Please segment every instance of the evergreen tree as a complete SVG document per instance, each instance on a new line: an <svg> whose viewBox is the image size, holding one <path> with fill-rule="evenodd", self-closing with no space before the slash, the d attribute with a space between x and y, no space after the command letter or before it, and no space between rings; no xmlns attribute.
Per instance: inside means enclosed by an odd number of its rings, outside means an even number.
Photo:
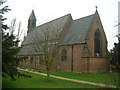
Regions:
<svg viewBox="0 0 120 90"><path fill-rule="evenodd" d="M1 18L2 22L2 75L6 77L9 76L11 77L11 80L15 80L15 76L20 76L31 77L31 76L24 74L20 74L22 73L18 72L17 67L19 65L19 61L22 59L17 57L17 55L18 51L19 53L20 47L18 47L19 40L18 37L16 37L12 32L11 34L8 26L3 24L4 20L6 20L6 18L2 18L4 17L2 16L1 15L2 19ZM3 12L9 12L7 11L11 9L8 9L8 6L6 6L0 10L0 14L4 15L3 14L5 13ZM8 31L8 32L6 31L7 29Z"/></svg>
<svg viewBox="0 0 120 90"><path fill-rule="evenodd" d="M110 53L110 63L112 67L110 68L114 71L120 71L120 34L117 35L118 41L118 43L114 43L114 46Z"/></svg>

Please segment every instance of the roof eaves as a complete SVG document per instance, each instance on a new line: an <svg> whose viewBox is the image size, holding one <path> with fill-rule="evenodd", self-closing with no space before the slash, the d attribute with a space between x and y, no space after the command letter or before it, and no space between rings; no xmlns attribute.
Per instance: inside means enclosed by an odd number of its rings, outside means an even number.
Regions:
<svg viewBox="0 0 120 90"><path fill-rule="evenodd" d="M85 40L84 42L79 42L75 43L63 44L59 44L59 46L64 46L75 45L82 44L86 44Z"/></svg>

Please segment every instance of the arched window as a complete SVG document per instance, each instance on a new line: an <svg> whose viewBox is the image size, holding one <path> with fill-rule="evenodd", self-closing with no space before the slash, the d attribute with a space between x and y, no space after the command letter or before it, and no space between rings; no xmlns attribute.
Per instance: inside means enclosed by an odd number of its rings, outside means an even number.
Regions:
<svg viewBox="0 0 120 90"><path fill-rule="evenodd" d="M62 50L61 61L65 61L67 58L67 53L66 49L64 49Z"/></svg>
<svg viewBox="0 0 120 90"><path fill-rule="evenodd" d="M97 57L101 56L101 39L100 32L101 31L97 30L94 35L94 50L95 56L99 56Z"/></svg>
<svg viewBox="0 0 120 90"><path fill-rule="evenodd" d="M85 56L90 56L90 51L88 47L86 46L85 46L82 51L82 55Z"/></svg>

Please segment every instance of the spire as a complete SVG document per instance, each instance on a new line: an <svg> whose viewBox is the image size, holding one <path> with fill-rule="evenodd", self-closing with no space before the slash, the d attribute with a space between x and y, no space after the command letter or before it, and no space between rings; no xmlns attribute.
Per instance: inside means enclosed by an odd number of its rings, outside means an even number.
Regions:
<svg viewBox="0 0 120 90"><path fill-rule="evenodd" d="M28 33L33 30L36 26L36 18L34 12L34 10L32 10L32 11L29 18L28 23L28 32L26 33Z"/></svg>
<svg viewBox="0 0 120 90"><path fill-rule="evenodd" d="M29 18L29 20L36 20L35 13L34 15L34 11L33 9Z"/></svg>

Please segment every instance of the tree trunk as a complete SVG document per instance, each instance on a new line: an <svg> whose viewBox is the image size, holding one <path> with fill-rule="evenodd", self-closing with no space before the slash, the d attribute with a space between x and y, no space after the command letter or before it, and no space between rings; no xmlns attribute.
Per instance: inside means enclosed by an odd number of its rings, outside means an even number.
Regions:
<svg viewBox="0 0 120 90"><path fill-rule="evenodd" d="M49 71L47 69L47 78L49 81Z"/></svg>
<svg viewBox="0 0 120 90"><path fill-rule="evenodd" d="M47 79L49 82L50 78L50 69L47 68Z"/></svg>

